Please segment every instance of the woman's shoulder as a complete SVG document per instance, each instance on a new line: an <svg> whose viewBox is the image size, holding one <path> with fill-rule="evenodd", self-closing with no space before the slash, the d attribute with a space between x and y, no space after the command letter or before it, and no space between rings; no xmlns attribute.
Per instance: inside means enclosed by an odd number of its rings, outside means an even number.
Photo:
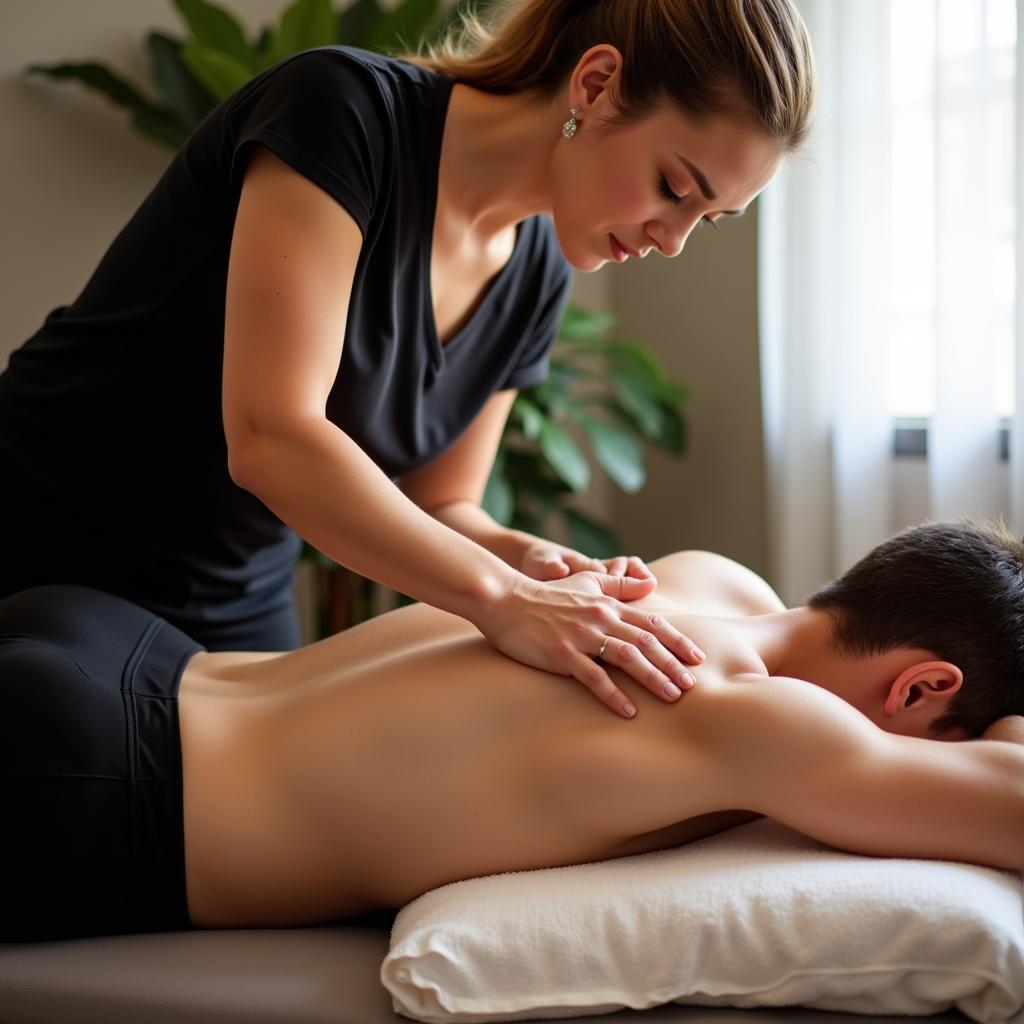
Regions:
<svg viewBox="0 0 1024 1024"><path fill-rule="evenodd" d="M365 107L378 107L382 113L396 114L412 99L414 108L418 97L435 91L442 76L424 68L370 51L343 45L328 45L292 53L252 78L229 102L229 106L245 108L247 98L280 95L295 101L313 103L321 113L329 111L339 103L354 102Z"/></svg>

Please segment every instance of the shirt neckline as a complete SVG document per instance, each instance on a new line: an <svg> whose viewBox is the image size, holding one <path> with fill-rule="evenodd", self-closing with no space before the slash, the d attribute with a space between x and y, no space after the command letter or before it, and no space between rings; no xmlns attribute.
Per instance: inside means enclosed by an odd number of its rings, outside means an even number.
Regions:
<svg viewBox="0 0 1024 1024"><path fill-rule="evenodd" d="M466 335L472 331L494 301L496 293L503 288L505 280L518 261L523 244L525 220L516 224L516 238L512 254L496 276L467 323L445 344L441 344L434 314L432 295L432 247L439 187L440 162L445 126L455 79L448 76L439 76L440 81L436 114L435 149L431 156L432 174L429 179L431 186L424 198L420 255L422 278L424 282L424 316L434 369L439 372L445 365L448 353L454 350Z"/></svg>

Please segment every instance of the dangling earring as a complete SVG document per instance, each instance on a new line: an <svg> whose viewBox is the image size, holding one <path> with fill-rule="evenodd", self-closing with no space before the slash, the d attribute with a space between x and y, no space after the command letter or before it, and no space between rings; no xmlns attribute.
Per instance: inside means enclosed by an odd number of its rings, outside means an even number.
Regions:
<svg viewBox="0 0 1024 1024"><path fill-rule="evenodd" d="M583 108L573 107L570 110L570 118L562 127L562 133L564 137L568 139L573 137L577 133L578 124L575 116L578 111Z"/></svg>

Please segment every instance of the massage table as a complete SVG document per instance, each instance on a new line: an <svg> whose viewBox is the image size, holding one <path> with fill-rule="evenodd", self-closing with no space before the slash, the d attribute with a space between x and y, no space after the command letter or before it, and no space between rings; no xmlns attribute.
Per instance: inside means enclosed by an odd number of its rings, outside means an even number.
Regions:
<svg viewBox="0 0 1024 1024"><path fill-rule="evenodd" d="M561 994L579 1016L551 1013L582 1024L908 1024L914 1017L885 1015L895 1008L936 1024L965 1024L970 1018L957 1010L933 1013L946 1006L961 1006L976 1019L1024 1024L1024 895L1021 874L941 862L861 857L837 851L764 818L675 849L595 863L462 880L424 894L399 911L380 911L317 928L212 930L101 937L28 944L0 944L0 1024L272 1024L398 1024L411 1018L449 1020L453 1009L468 1022L474 1013L501 1005L524 1019L539 1019L537 995ZM608 1013L598 1004L631 976L641 982ZM842 985L853 979L853 1003L834 987L824 1000L820 986L826 976ZM678 1002L660 998L674 975ZM952 994L967 973L982 983ZM734 995L759 993L752 1003Z"/></svg>
<svg viewBox="0 0 1024 1024"><path fill-rule="evenodd" d="M0 945L0 1024L284 1024L400 1024L408 1019L393 1012L391 998L378 979L395 913L386 912L327 927L280 930L205 931L106 937L38 944ZM748 1010L667 1005L643 1011L625 1010L598 1017L571 1018L579 1024L770 1024L907 1024L915 1018L872 1016L791 1008ZM956 1012L917 1019L935 1024L965 1024L967 1018ZM1013 1024L1024 1024L1023 1012L1013 1019Z"/></svg>

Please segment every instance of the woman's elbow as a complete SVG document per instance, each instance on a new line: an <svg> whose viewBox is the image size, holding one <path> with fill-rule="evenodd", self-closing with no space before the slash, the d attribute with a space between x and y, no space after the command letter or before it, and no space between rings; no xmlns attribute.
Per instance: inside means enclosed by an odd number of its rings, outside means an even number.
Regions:
<svg viewBox="0 0 1024 1024"><path fill-rule="evenodd" d="M275 440L283 434L268 424L247 420L245 425L237 425L230 429L225 429L228 473L237 486L258 496L262 483L265 479Z"/></svg>
<svg viewBox="0 0 1024 1024"><path fill-rule="evenodd" d="M288 474L296 461L305 462L304 456L320 452L323 447L325 427L332 433L338 431L323 416L311 415L249 422L243 427L225 431L229 475L236 485L263 499L266 491L275 481Z"/></svg>
<svg viewBox="0 0 1024 1024"><path fill-rule="evenodd" d="M253 433L231 438L227 440L227 464L228 472L233 483L244 490L256 493L259 476L256 453L259 442Z"/></svg>

